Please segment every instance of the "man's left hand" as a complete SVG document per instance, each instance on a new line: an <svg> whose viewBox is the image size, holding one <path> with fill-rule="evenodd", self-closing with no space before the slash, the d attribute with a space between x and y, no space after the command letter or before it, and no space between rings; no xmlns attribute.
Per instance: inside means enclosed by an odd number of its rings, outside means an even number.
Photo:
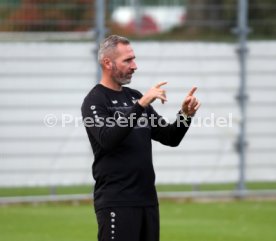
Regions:
<svg viewBox="0 0 276 241"><path fill-rule="evenodd" d="M196 98L194 95L194 94L197 89L197 87L193 87L189 92L184 101L182 104L182 112L184 112L184 114L190 117L194 116L196 112L199 108L201 104Z"/></svg>

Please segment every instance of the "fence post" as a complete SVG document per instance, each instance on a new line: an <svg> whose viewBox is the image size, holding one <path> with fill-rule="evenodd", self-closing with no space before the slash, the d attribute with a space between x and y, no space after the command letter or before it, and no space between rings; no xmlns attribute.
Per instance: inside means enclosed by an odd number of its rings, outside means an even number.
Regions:
<svg viewBox="0 0 276 241"><path fill-rule="evenodd" d="M97 56L97 51L101 42L105 37L105 0L96 0L95 5L96 3L96 10L95 8L96 18L96 50L95 50L97 69L96 76L96 80L97 84L100 80L101 78L101 69L99 63L98 65Z"/></svg>
<svg viewBox="0 0 276 241"><path fill-rule="evenodd" d="M241 115L240 126L240 130L238 139L237 144L237 148L239 155L239 180L237 186L238 195L241 199L246 189L245 179L246 159L246 145L247 147L246 138L246 106L248 97L246 93L246 80L247 76L246 69L246 61L248 49L247 48L247 36L249 32L248 25L248 0L239 0L238 5L238 26L236 30L236 33L238 36L239 45L237 51L238 56L239 60L240 70L240 86L237 98L240 107Z"/></svg>
<svg viewBox="0 0 276 241"><path fill-rule="evenodd" d="M134 26L135 30L135 33L139 35L141 32L141 7L140 0L131 0L131 5L135 13L135 28Z"/></svg>

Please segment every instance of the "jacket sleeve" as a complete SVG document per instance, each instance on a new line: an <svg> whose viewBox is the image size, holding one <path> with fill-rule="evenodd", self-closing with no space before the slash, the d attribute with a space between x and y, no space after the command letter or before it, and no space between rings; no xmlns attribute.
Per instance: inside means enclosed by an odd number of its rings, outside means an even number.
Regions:
<svg viewBox="0 0 276 241"><path fill-rule="evenodd" d="M113 116L111 116L107 106L102 102L98 100L102 98L89 98L87 97L84 101L81 108L82 112L83 121L88 135L91 135L102 148L106 150L110 150L120 143L126 138L133 128L137 124L137 120L142 114L144 108L137 103L131 107L129 111L124 115L124 122L121 120L115 120ZM126 124L125 120L132 121Z"/></svg>
<svg viewBox="0 0 276 241"><path fill-rule="evenodd" d="M173 124L169 123L161 116L150 106L149 108L150 110L150 115L153 115L155 120L151 128L152 132L152 139L161 143L165 145L171 146L173 147L178 146L185 135L190 126L191 120L190 118L186 121L182 115L178 114L177 113L177 118Z"/></svg>

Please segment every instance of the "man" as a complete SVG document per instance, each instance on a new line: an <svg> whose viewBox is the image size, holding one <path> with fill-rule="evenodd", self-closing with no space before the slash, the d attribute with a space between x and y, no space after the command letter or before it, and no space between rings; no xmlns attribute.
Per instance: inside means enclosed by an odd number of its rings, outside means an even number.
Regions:
<svg viewBox="0 0 276 241"><path fill-rule="evenodd" d="M111 35L102 42L98 54L98 59L102 69L102 77L100 83L91 90L84 100L82 107L82 113L88 136L94 153L93 174L95 181L94 202L98 225L98 241L112 240L125 241L159 241L159 212L157 196L155 186L155 175L152 162L152 152L151 139L156 140L165 145L176 146L180 143L186 132L191 121L190 117L194 115L200 104L193 95L196 90L194 86L182 104L181 109L177 115L177 120L172 124L167 123L153 108L150 104L158 98L163 103L167 100L165 90L161 87L167 83L162 82L151 88L143 95L137 91L123 86L131 82L131 78L137 67L135 60L135 55L128 39L115 35Z"/></svg>

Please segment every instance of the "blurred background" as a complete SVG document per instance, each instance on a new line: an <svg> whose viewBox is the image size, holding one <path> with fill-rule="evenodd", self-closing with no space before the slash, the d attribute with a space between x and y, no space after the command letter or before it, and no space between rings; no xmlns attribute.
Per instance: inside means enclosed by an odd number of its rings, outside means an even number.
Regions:
<svg viewBox="0 0 276 241"><path fill-rule="evenodd" d="M25 196L43 196L42 200L59 199L89 199L94 181L91 174L93 155L81 119L80 108L84 97L99 79L99 70L96 61L96 51L99 42L110 33L129 37L137 57L138 69L130 85L143 93L156 82L167 81L168 104L153 103L156 110L170 121L174 120L183 99L192 86L198 86L197 96L203 104L191 128L178 148L169 148L154 142L153 151L156 180L160 197L171 195L178 197L212 197L223 196L236 197L276 195L276 108L276 2L271 0L117 0L0 0L0 190L1 202L13 202L27 200Z"/></svg>

